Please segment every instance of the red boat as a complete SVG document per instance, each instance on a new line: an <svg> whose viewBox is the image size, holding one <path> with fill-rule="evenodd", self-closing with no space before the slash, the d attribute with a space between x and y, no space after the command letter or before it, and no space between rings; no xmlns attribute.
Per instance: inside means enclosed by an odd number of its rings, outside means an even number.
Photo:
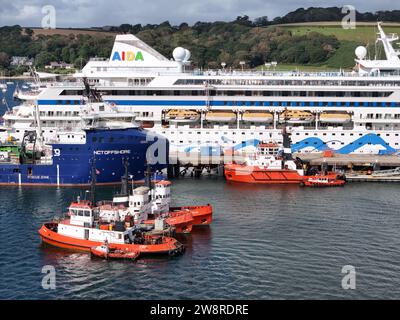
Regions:
<svg viewBox="0 0 400 320"><path fill-rule="evenodd" d="M337 174L331 173L332 174L321 175L309 176L305 177L303 182L302 183L303 186L310 187L329 187L342 186L344 185L346 181L345 180L340 178Z"/></svg>
<svg viewBox="0 0 400 320"><path fill-rule="evenodd" d="M173 213L185 212L189 212L193 217L193 224L194 226L205 225L210 225L212 222L212 206L209 204L201 206L187 206L175 207L171 207L170 210Z"/></svg>
<svg viewBox="0 0 400 320"><path fill-rule="evenodd" d="M190 233L192 230L194 219L193 214L189 211L180 211L178 212L171 212L167 213L169 214L163 215L163 217L168 225L175 228L175 232L178 233ZM153 225L155 224L155 220L153 219L149 219L142 222L145 224L149 224Z"/></svg>
<svg viewBox="0 0 400 320"><path fill-rule="evenodd" d="M137 251L123 250L106 245L102 244L104 245L93 247L91 249L91 255L97 257L105 259L128 259L133 261L137 259L141 253Z"/></svg>
<svg viewBox="0 0 400 320"><path fill-rule="evenodd" d="M279 150L279 146L274 143L262 143L257 146L257 151L255 155L247 157L244 164L227 164L224 168L224 173L227 181L241 182L261 184L298 184L303 181L304 173L303 169L291 158L290 149Z"/></svg>

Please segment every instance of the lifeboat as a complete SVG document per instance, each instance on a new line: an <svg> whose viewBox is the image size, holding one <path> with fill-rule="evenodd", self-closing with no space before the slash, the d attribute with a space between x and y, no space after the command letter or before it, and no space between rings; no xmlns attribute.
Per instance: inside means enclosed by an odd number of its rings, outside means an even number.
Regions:
<svg viewBox="0 0 400 320"><path fill-rule="evenodd" d="M315 116L310 112L302 110L286 110L280 114L279 119L280 122L286 122L290 124L304 124L311 123L315 118Z"/></svg>
<svg viewBox="0 0 400 320"><path fill-rule="evenodd" d="M163 218L168 225L175 228L175 232L178 233L190 233L192 230L194 219L193 214L189 211L178 211L176 212L169 212L168 214L164 215L163 214ZM153 225L155 224L155 220L149 219L150 220L145 220L143 223L147 225Z"/></svg>
<svg viewBox="0 0 400 320"><path fill-rule="evenodd" d="M165 120L172 122L178 122L182 123L187 122L196 122L200 119L200 115L199 112L191 110L179 109L175 109L168 111L168 112L165 117Z"/></svg>
<svg viewBox="0 0 400 320"><path fill-rule="evenodd" d="M344 185L346 181L338 176L337 174L333 173L329 174L323 175L318 174L313 176L308 176L304 177L304 181L300 184L307 187L329 187L344 186Z"/></svg>
<svg viewBox="0 0 400 320"><path fill-rule="evenodd" d="M192 224L195 226L206 225L210 225L212 222L212 206L209 204L201 206L187 206L175 207L171 207L170 210L172 213L183 212L189 212L193 216L193 220Z"/></svg>
<svg viewBox="0 0 400 320"><path fill-rule="evenodd" d="M94 231L95 228L86 228L83 226L72 226L72 228L62 228L65 230L69 230L74 236L67 234L61 234L59 231L60 227L71 226L69 221L64 221L60 222L51 222L43 224L39 231L40 236L43 242L61 248L82 251L90 252L93 247L103 246L104 240L109 239L108 233L114 233L114 235L118 233L114 230L102 230ZM135 251L141 254L162 254L177 255L184 252L184 246L174 238L160 235L154 235L148 236L144 233L143 237L140 237L136 243L129 243L127 244L123 242L115 243L109 241L113 248L131 252ZM100 235L94 240L90 239L91 233ZM77 234L82 235L82 237L78 237Z"/></svg>
<svg viewBox="0 0 400 320"><path fill-rule="evenodd" d="M205 117L206 121L215 122L235 122L237 118L235 113L234 112L224 111L211 111L207 112Z"/></svg>
<svg viewBox="0 0 400 320"><path fill-rule="evenodd" d="M128 259L133 261L137 259L139 257L140 253L141 252L128 250L129 249L123 250L119 249L112 246L105 245L103 244L104 245L92 247L90 251L92 256L101 258L106 259Z"/></svg>
<svg viewBox="0 0 400 320"><path fill-rule="evenodd" d="M258 123L269 123L273 122L273 114L272 114L268 112L261 112L251 111L247 111L243 113L242 117L242 121Z"/></svg>
<svg viewBox="0 0 400 320"><path fill-rule="evenodd" d="M319 119L320 122L331 123L347 123L351 121L351 117L350 114L346 113L330 112L324 112L320 114Z"/></svg>

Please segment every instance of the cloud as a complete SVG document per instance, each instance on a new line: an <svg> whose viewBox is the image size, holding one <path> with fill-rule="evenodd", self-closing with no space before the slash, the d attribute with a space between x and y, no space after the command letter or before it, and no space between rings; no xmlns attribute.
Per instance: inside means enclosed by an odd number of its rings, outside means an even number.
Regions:
<svg viewBox="0 0 400 320"><path fill-rule="evenodd" d="M283 15L300 7L321 6L343 6L343 1L330 0L328 5L326 1L314 0L282 0L278 1L266 0L195 0L191 1L177 0L115 0L111 1L107 0L23 0L0 0L0 25L12 25L19 24L23 26L40 26L43 16L41 10L43 6L53 5L56 10L57 27L85 27L111 25L119 25L123 23L137 24L159 23L167 20L176 25L185 22L192 24L198 21L230 21L241 15L247 15L252 19L262 16L267 16L271 19ZM382 0L378 1L353 0L351 4L359 11L363 12L367 11L388 10L400 9L400 2L396 0Z"/></svg>

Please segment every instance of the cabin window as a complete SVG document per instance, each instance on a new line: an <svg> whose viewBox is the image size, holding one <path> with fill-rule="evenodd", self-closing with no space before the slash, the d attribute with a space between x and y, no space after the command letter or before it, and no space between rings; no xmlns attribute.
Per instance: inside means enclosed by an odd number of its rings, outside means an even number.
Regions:
<svg viewBox="0 0 400 320"><path fill-rule="evenodd" d="M84 216L83 210L78 210L78 216Z"/></svg>
<svg viewBox="0 0 400 320"><path fill-rule="evenodd" d="M91 212L87 210L85 212L84 210L85 217L90 217L91 216Z"/></svg>

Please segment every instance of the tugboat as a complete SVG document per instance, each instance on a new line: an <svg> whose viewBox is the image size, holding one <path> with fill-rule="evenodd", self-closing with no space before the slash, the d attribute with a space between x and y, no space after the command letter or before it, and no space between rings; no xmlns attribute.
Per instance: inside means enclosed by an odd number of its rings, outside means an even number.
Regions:
<svg viewBox="0 0 400 320"><path fill-rule="evenodd" d="M149 165L146 173L144 186L133 187L131 196L128 191L128 172L126 167L125 174L122 180L121 194L114 196L112 203L105 203L99 206L99 213L103 220L111 221L119 218L129 222L133 219L135 224L150 226L155 226L158 218L164 220L167 226L173 227L176 233L190 233L194 225L210 224L212 220L212 205L200 206L170 207L171 200L170 181L162 180L152 182L151 178L152 174ZM114 213L118 210L118 216Z"/></svg>
<svg viewBox="0 0 400 320"><path fill-rule="evenodd" d="M68 213L69 217L60 221L56 221L44 223L39 231L40 236L43 242L52 245L63 248L91 252L93 248L98 254L99 248L107 241L113 250L117 250L127 252L137 252L141 254L163 254L176 255L184 252L184 248L182 244L172 237L162 234L153 234L149 233L138 225L125 223L121 221L110 223L101 219L98 208L93 206L91 201L85 200L81 200L78 198L76 202L71 203Z"/></svg>
<svg viewBox="0 0 400 320"><path fill-rule="evenodd" d="M114 207L108 212L104 212L100 207L93 205L96 203L95 196L96 176L94 172L96 163L92 166L93 176L91 183L91 200L81 200L79 196L76 201L71 203L67 216L60 221L54 221L43 224L39 231L40 236L43 242L55 246L70 249L91 252L101 256L101 246L107 244L112 250L115 258L123 253L156 254L167 254L173 256L183 253L185 249L181 243L171 236L170 230L166 228L163 220L158 220L154 228L156 232L151 232L139 224L135 224L133 219L125 219L131 214L121 203L118 207ZM138 220L140 212L137 212L136 218ZM109 255L102 255L106 257Z"/></svg>
<svg viewBox="0 0 400 320"><path fill-rule="evenodd" d="M298 184L303 181L304 175L304 171L301 166L301 161L293 159L290 144L290 138L284 126L283 131L283 150L279 148L278 144L272 142L266 143L261 143L257 146L257 150L255 155L246 158L244 164L228 164L224 166L224 171L227 181L252 183L263 184Z"/></svg>
<svg viewBox="0 0 400 320"><path fill-rule="evenodd" d="M313 176L309 176L305 177L303 182L301 184L302 186L311 187L332 187L343 186L346 182L345 180L338 175L333 173L329 173L331 174L317 174Z"/></svg>

